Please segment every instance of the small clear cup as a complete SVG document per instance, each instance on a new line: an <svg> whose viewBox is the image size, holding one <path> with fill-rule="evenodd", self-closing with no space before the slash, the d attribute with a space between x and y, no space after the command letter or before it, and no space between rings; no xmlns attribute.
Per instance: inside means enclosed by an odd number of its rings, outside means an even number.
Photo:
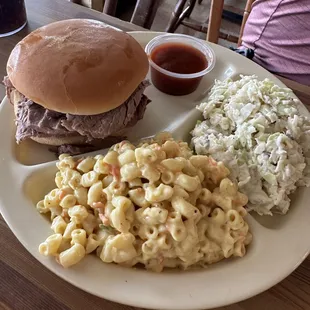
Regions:
<svg viewBox="0 0 310 310"><path fill-rule="evenodd" d="M189 94L196 90L203 77L214 68L216 60L215 54L212 48L205 42L194 37L180 34L163 34L165 35L160 35L151 40L146 46L145 51L149 59L151 79L154 86L161 91L168 94L177 96ZM153 61L151 57L152 55L152 51L159 46L168 43L179 43L188 45L200 51L206 58L208 65L205 69L199 72L188 74L175 73L162 68Z"/></svg>

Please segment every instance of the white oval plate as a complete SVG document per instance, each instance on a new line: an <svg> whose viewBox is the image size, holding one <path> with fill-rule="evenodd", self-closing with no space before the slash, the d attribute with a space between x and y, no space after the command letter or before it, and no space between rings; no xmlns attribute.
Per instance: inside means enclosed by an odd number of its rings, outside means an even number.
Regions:
<svg viewBox="0 0 310 310"><path fill-rule="evenodd" d="M14 137L15 131L13 119L13 110L6 98L0 106L0 201L1 213L16 236L29 252L46 267L70 283L92 294L121 303L144 308L177 309L202 309L218 307L240 301L266 290L280 281L292 272L303 260L309 252L310 218L310 189L302 188L294 195L289 213L285 216L262 217L249 215L248 219L254 238L246 256L241 259L230 259L211 266L207 269L191 271L174 271L158 274L141 270L123 268L116 265L103 263L95 256L90 255L77 265L70 269L63 269L51 258L47 258L38 254L38 245L51 234L50 223L36 211L35 204L49 190L55 187L53 183L53 176L56 170L54 157L44 146L28 142L16 146ZM176 138L189 139L189 133L199 115L195 108L213 84L215 78L220 79L241 74L255 74L260 78L268 77L283 86L274 76L248 59L217 45L211 44L216 54L217 61L214 69L204 80L196 92L188 96L174 97L163 94L151 86L145 92L153 101L148 107L145 116L129 133L129 139L135 140L163 130L170 130ZM136 32L131 34L144 46L159 33L145 32ZM302 113L308 113L304 107L300 106Z"/></svg>

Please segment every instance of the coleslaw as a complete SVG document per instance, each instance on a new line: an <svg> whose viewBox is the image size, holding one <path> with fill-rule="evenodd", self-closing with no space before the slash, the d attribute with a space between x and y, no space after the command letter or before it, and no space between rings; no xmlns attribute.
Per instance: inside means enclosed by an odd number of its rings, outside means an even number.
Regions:
<svg viewBox="0 0 310 310"><path fill-rule="evenodd" d="M240 191L249 197L248 208L262 215L267 214L271 215L275 212L284 214L288 211L290 204L289 194L293 192L297 186L310 186L309 156L310 142L310 121L306 116L300 115L297 105L301 104L298 99L294 98L292 90L280 87L267 78L261 81L255 76L240 76L239 80L235 81L228 79L224 81L216 81L208 96L207 101L200 104L197 108L202 112L204 120L198 121L192 133L192 143L197 154L211 155L217 161L222 161L231 171L230 179L238 183Z"/></svg>

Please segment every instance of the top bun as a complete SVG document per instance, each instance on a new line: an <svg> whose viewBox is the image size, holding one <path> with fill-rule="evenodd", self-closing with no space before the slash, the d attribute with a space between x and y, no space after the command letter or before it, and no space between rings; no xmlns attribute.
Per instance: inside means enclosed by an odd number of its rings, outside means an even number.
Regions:
<svg viewBox="0 0 310 310"><path fill-rule="evenodd" d="M10 80L16 89L30 99L48 109L63 113L69 113L77 115L91 115L103 113L118 107L130 96L145 77L148 71L148 58L139 43L128 34L110 27L98 21L82 19L73 19L53 23L38 29L31 33L18 43L12 51L7 64L7 72Z"/></svg>

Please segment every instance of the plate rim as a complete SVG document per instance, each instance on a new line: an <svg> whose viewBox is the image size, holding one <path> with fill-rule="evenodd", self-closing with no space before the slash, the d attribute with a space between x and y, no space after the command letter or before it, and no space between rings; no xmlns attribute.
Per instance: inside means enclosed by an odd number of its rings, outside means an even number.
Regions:
<svg viewBox="0 0 310 310"><path fill-rule="evenodd" d="M8 215L6 208L0 203L0 207L1 213L5 221L18 240L33 257L42 265L58 276L62 279L71 284L89 293L111 301L137 307L150 308L154 308L154 302L150 303L145 301L139 302L137 297L136 301L122 300L122 298L114 298L107 296L103 296L103 294L98 294L87 288L87 285L83 286L81 283L77 283L70 279L66 278L61 269L54 268L53 265L47 264L45 258L38 254L37 249L33 250L26 241L14 227L15 225L8 220L7 221ZM219 307L238 302L256 295L266 290L280 282L295 270L300 265L310 252L310 244L306 253L293 265L280 275L273 280L264 285L258 290L253 289L247 293L243 293L242 296L237 295L221 302L213 303L211 307ZM165 32L153 32L135 31L128 33L139 36L149 36L149 39ZM176 306L171 304L167 305L160 305L160 309L188 309L179 304ZM9 100L5 96L0 105L0 114L5 102ZM286 86L276 77L272 78L281 86ZM210 303L206 301L204 307L210 307ZM219 47L228 51L225 47L216 46ZM212 47L215 44L208 42ZM200 309L200 307L194 307L193 309ZM270 74L266 69L265 71Z"/></svg>

